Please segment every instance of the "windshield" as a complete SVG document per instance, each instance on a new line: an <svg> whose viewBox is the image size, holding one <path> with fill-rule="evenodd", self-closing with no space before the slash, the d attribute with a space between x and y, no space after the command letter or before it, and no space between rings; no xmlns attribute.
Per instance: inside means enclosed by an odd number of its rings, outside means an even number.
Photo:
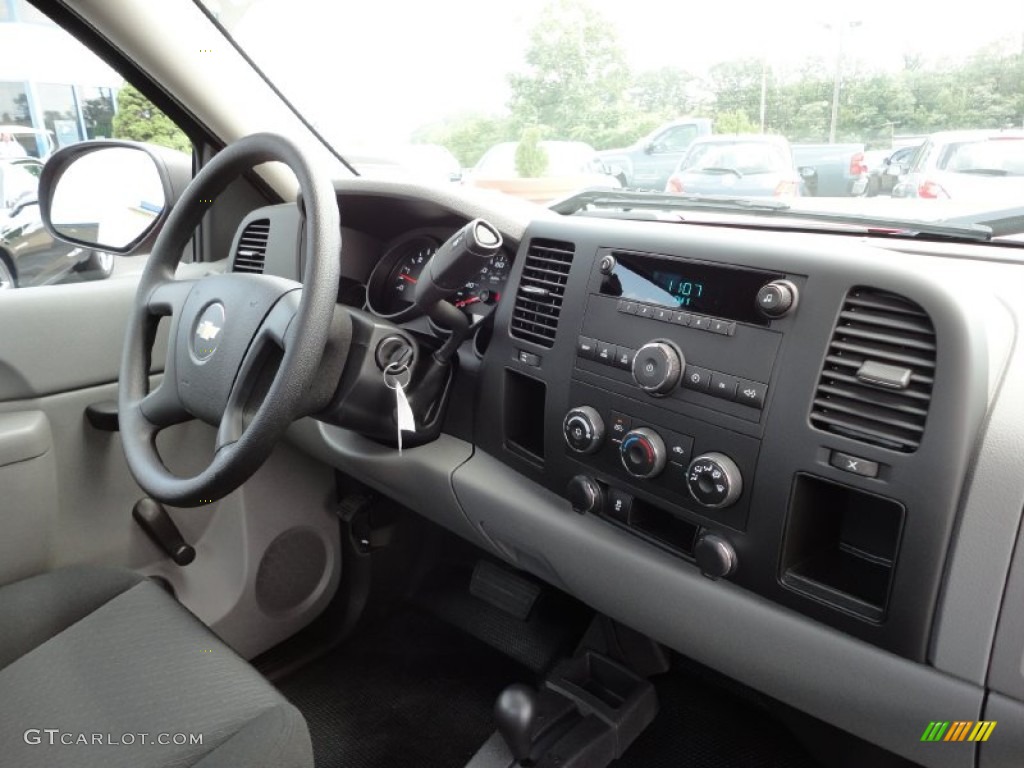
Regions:
<svg viewBox="0 0 1024 768"><path fill-rule="evenodd" d="M933 139L941 133L975 131L994 134L1024 130L1024 6L999 0L976 0L966 13L948 13L924 1L839 0L827 4L798 0L780 5L740 0L700 8L661 0L488 0L410 4L316 2L312 0L198 0L330 145L362 174L410 175L421 179L539 200L528 179L543 177L548 201L594 186L655 193L680 192L672 178L694 143L718 135L769 135L785 139L791 149L766 144L706 145L685 161L688 168L720 167L748 174L793 167L801 180L782 189L793 208L931 220L994 209L1011 177L1020 176L1023 142L987 140L940 147ZM930 167L973 175L968 184L914 177L908 155L893 153L931 146ZM408 146L443 147L459 169L412 161ZM578 161L546 142L580 142L598 155ZM728 188L733 197L765 193L737 183Z"/></svg>

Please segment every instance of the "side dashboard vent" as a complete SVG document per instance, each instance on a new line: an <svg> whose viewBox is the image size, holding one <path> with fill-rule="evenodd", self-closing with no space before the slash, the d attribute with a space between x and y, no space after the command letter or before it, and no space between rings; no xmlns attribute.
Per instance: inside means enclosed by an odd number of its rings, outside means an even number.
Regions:
<svg viewBox="0 0 1024 768"><path fill-rule="evenodd" d="M917 451L924 431L936 371L936 336L931 320L922 308L906 298L880 290L858 287L849 291L834 330L814 399L810 419L817 428L869 444L907 453Z"/></svg>
<svg viewBox="0 0 1024 768"><path fill-rule="evenodd" d="M234 259L232 271L239 273L263 274L270 226L269 219L259 219L247 224L239 240Z"/></svg>
<svg viewBox="0 0 1024 768"><path fill-rule="evenodd" d="M548 348L553 346L569 273L576 247L571 243L542 239L536 239L530 242L515 301L510 330L512 336Z"/></svg>

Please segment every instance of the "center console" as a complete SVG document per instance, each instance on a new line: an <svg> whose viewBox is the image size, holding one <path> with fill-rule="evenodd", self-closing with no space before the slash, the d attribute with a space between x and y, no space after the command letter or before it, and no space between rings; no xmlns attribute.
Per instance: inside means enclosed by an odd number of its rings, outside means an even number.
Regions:
<svg viewBox="0 0 1024 768"><path fill-rule="evenodd" d="M925 655L961 486L985 406L985 353L964 310L966 287L950 292L947 281L875 261L870 270L884 290L864 283L863 261L843 257L830 262L814 249L814 238L694 228L681 239L676 228L604 226L591 222L536 223L523 243L509 285L515 301L502 302L495 316L495 334L483 360L475 442L482 450L565 499L565 513L597 518L622 534L624 544L643 541L713 579L722 579L916 661Z"/></svg>

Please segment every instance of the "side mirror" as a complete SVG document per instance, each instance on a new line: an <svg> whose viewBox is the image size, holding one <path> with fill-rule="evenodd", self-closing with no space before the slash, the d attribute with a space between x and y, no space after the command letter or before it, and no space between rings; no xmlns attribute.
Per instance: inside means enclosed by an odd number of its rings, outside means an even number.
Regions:
<svg viewBox="0 0 1024 768"><path fill-rule="evenodd" d="M101 140L80 143L61 149L49 158L40 177L39 198L43 223L51 234L66 242L111 253L129 254L144 244L151 245L159 228L166 219L173 204L180 196L191 176L191 158L186 154L162 147L131 142Z"/></svg>
<svg viewBox="0 0 1024 768"><path fill-rule="evenodd" d="M449 181L455 183L461 182L463 178L463 173L460 169L460 171L456 171L449 174Z"/></svg>
<svg viewBox="0 0 1024 768"><path fill-rule="evenodd" d="M654 141L649 141L644 145L643 150L644 153L649 155L654 153L657 147L657 143Z"/></svg>

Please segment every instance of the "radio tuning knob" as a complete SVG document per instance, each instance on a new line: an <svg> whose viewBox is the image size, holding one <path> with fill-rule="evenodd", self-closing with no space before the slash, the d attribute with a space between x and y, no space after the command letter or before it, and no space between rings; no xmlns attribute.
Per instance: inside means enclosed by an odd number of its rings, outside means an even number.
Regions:
<svg viewBox="0 0 1024 768"><path fill-rule="evenodd" d="M632 375L637 384L649 394L656 396L667 394L678 386L685 363L684 355L674 346L664 341L656 341L643 345L634 356L632 367Z"/></svg>
<svg viewBox="0 0 1024 768"><path fill-rule="evenodd" d="M756 299L757 306L762 315L770 319L778 319L790 313L796 306L798 298L798 289L790 280L775 280L766 284L758 291Z"/></svg>

